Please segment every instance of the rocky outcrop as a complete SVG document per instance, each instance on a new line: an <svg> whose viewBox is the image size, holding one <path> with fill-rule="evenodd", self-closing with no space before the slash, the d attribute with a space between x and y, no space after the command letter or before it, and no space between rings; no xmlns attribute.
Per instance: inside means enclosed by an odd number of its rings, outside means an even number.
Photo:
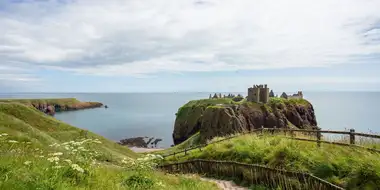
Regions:
<svg viewBox="0 0 380 190"><path fill-rule="evenodd" d="M247 102L239 104L232 103L228 104L195 104L192 101L191 106L186 105L180 108L175 123L173 134L174 145L179 144L184 141L197 132L200 131L200 141L203 143L216 136L222 136L231 134L263 127L268 128L289 128L312 129L318 129L313 106L307 100L284 100L286 99L277 102L273 101L266 104L262 104Z"/></svg>
<svg viewBox="0 0 380 190"><path fill-rule="evenodd" d="M156 147L157 147L158 142L162 141L163 140L159 138L155 139L154 137L149 138L147 137L132 137L134 138L130 138L119 140L121 141L117 143L124 146L136 147L147 148L148 148L149 145Z"/></svg>

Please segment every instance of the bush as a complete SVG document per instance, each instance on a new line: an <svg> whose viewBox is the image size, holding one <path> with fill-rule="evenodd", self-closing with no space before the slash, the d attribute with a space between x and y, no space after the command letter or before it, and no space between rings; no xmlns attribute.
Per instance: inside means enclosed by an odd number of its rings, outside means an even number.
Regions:
<svg viewBox="0 0 380 190"><path fill-rule="evenodd" d="M123 185L124 185L133 189L152 189L152 188L154 185L155 184L153 180L143 175L139 174L135 175L133 175L124 180Z"/></svg>

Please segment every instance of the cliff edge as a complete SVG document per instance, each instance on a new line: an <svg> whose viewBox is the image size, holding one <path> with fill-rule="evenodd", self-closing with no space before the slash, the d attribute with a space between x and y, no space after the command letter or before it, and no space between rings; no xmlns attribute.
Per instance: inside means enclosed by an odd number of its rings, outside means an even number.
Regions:
<svg viewBox="0 0 380 190"><path fill-rule="evenodd" d="M176 114L174 130L172 136L175 145L180 144L194 134L200 131L200 142L203 143L212 138L218 136L222 136L253 129L264 127L271 128L275 127L280 128L318 129L314 109L311 103L304 99L287 99L274 97L269 100L267 104L250 102L244 100L237 102L230 98L207 99L195 100L189 102L180 108Z"/></svg>

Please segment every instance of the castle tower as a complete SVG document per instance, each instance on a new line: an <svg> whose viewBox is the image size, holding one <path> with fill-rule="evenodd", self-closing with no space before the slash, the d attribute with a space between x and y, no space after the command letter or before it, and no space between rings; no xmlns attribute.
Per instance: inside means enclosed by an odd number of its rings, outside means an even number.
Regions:
<svg viewBox="0 0 380 190"><path fill-rule="evenodd" d="M267 85L266 83L263 87L263 88L260 89L260 101L263 103L267 103L269 100L269 87L268 89Z"/></svg>

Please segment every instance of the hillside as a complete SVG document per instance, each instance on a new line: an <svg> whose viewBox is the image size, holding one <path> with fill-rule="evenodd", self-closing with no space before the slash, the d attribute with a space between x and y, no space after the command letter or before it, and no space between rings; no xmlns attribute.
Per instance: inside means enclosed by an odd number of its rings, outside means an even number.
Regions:
<svg viewBox="0 0 380 190"><path fill-rule="evenodd" d="M283 128L317 129L317 122L313 107L311 103L304 99L294 99L270 98L269 102L265 104L260 103L248 102L244 99L237 102L230 98L219 98L215 99L204 99L191 101L179 108L176 117L173 133L173 138L175 146L183 142L194 134L198 132L200 133L199 141L203 143L210 139L217 136L221 136L249 130L262 127L269 128L278 127L276 128Z"/></svg>
<svg viewBox="0 0 380 190"><path fill-rule="evenodd" d="M380 162L378 153L372 153L362 149L338 146L334 145L324 144L318 148L315 143L311 142L298 141L285 138L281 135L277 136L273 136L269 135L259 136L252 134L247 134L225 141L209 145L199 150L200 149L193 150L186 155L183 153L165 158L166 162L182 161L186 160L197 159L224 160L241 162L252 164L259 164L291 171L300 171L314 174L316 176L348 189L377 189L380 185ZM163 154L170 153L181 147L187 147L189 143L188 141L159 153ZM216 141L222 139L220 136L211 141ZM194 139L198 137L192 137L189 139Z"/></svg>
<svg viewBox="0 0 380 190"><path fill-rule="evenodd" d="M169 175L152 170L143 159L136 159L140 156L128 149L91 132L74 127L59 121L29 106L19 103L0 103L0 189L174 189L217 189L214 184L199 181L197 178Z"/></svg>

